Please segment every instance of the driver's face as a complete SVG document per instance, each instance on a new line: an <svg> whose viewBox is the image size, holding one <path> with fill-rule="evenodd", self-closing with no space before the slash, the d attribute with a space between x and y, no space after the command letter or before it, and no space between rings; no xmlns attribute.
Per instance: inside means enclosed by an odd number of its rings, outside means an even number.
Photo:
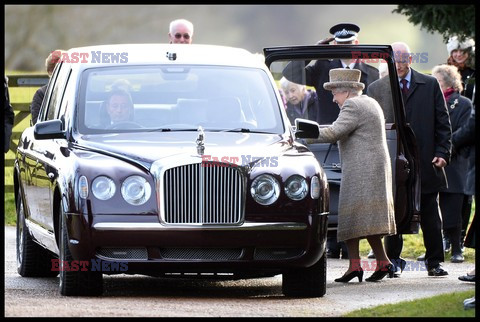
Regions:
<svg viewBox="0 0 480 322"><path fill-rule="evenodd" d="M111 97L107 109L108 113L112 122L116 122L129 121L130 115L132 108L130 102L126 96L119 95L115 95Z"/></svg>

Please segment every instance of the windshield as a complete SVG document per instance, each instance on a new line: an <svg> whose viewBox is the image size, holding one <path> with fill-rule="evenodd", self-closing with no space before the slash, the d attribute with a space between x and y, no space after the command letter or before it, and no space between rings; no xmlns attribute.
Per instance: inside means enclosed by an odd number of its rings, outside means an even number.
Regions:
<svg viewBox="0 0 480 322"><path fill-rule="evenodd" d="M149 67L129 66L89 69L83 72L77 116L79 132L84 134L121 132L197 130L200 125L207 131L226 131L259 132L282 134L284 130L279 104L272 85L266 73L262 69L216 66L199 66L178 65Z"/></svg>

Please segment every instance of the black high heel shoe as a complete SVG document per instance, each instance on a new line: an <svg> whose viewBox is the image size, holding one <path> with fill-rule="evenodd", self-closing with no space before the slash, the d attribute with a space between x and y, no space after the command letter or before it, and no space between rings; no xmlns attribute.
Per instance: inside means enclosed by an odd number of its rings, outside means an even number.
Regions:
<svg viewBox="0 0 480 322"><path fill-rule="evenodd" d="M365 280L370 282L377 281L378 281L382 279L387 275L389 275L390 278L393 278L395 271L395 267L392 265L394 264L389 263L373 273L370 277L366 278Z"/></svg>
<svg viewBox="0 0 480 322"><path fill-rule="evenodd" d="M350 281L352 279L356 277L358 277L359 282L362 282L363 276L363 270L361 267L357 270L349 272L351 273L346 274L343 276L334 280L336 282L341 282L346 283Z"/></svg>

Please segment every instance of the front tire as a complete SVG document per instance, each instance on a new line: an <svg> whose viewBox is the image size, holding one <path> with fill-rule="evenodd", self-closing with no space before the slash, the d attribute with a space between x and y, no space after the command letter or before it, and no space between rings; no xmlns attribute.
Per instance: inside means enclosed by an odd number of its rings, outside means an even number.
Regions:
<svg viewBox="0 0 480 322"><path fill-rule="evenodd" d="M81 271L80 269L74 270L68 270L73 260L73 257L69 249L69 240L65 214L64 214L62 205L59 205L60 227L60 243L59 248L60 266L60 284L59 286L61 295L70 296L100 296L103 292L103 276L101 272L91 271L90 264L87 271Z"/></svg>
<svg viewBox="0 0 480 322"><path fill-rule="evenodd" d="M290 297L322 297L326 292L326 255L324 253L320 260L311 267L290 270L282 275L282 291L285 296Z"/></svg>
<svg viewBox="0 0 480 322"><path fill-rule="evenodd" d="M51 261L55 258L48 251L36 243L31 237L25 222L25 214L23 200L19 189L17 196L17 207L16 211L17 213L16 236L16 251L17 273L23 277L54 277L58 275L57 271L52 270L53 266Z"/></svg>

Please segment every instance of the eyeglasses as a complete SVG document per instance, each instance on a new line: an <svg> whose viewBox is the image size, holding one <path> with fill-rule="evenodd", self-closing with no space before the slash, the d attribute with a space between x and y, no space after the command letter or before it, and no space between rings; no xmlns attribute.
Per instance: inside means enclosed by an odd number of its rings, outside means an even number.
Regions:
<svg viewBox="0 0 480 322"><path fill-rule="evenodd" d="M187 33L183 34L177 33L176 35L175 33L175 38L178 39L182 38L182 36L184 37L183 38L188 40L189 38L190 40L190 35Z"/></svg>

